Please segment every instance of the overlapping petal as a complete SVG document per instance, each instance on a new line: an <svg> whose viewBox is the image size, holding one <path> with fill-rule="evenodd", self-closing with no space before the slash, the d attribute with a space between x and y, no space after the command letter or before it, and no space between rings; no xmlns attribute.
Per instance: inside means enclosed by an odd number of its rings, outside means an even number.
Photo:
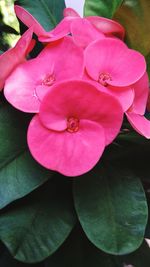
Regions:
<svg viewBox="0 0 150 267"><path fill-rule="evenodd" d="M96 29L103 33L107 36L115 36L121 39L124 39L125 34L125 30L122 25L117 22L113 20L111 20L107 18L96 16L89 16L85 18L93 24L91 25L95 26Z"/></svg>
<svg viewBox="0 0 150 267"><path fill-rule="evenodd" d="M45 167L49 169L55 170L67 176L78 176L90 170L97 163L101 156L106 145L110 143L115 138L119 131L122 123L123 115L122 109L118 101L111 96L98 90L94 85L82 80L71 80L58 83L46 94L41 104L39 114L34 117L29 126L28 133L28 142L29 148L34 158ZM78 126L68 124L68 119L75 120Z"/></svg>
<svg viewBox="0 0 150 267"><path fill-rule="evenodd" d="M142 115L145 113L146 105L148 97L149 89L149 81L147 72L145 72L141 79L134 84L133 87L135 96L134 99L133 104L130 109L130 112L132 109L132 112Z"/></svg>
<svg viewBox="0 0 150 267"><path fill-rule="evenodd" d="M63 12L64 17L80 17L80 15L73 9L69 7L70 8L65 8Z"/></svg>
<svg viewBox="0 0 150 267"><path fill-rule="evenodd" d="M38 112L39 110L40 103L46 92L46 90L49 90L53 84L62 80L74 78L80 78L82 75L84 66L83 53L82 49L76 46L73 41L70 37L66 37L60 42L54 45L50 44L41 53L38 57L22 64L17 67L7 80L5 85L4 92L6 99L16 108L26 112Z"/></svg>
<svg viewBox="0 0 150 267"><path fill-rule="evenodd" d="M127 112L126 115L128 119L128 120L134 129L140 134L149 139L150 137L150 121L147 119L142 115L137 114L132 112Z"/></svg>
<svg viewBox="0 0 150 267"><path fill-rule="evenodd" d="M44 35L46 34L46 32L39 22L25 9L22 7L18 5L15 5L14 7L16 15L28 28L32 27L34 32L37 36Z"/></svg>
<svg viewBox="0 0 150 267"><path fill-rule="evenodd" d="M48 32L45 31L45 30L37 20L25 9L20 6L16 5L15 6L15 12L17 16L28 28L33 27L33 30L34 32L38 37L41 42L53 42L57 40L62 39L63 37L68 35L70 31L70 25L71 19L68 18L64 18L52 31Z"/></svg>
<svg viewBox="0 0 150 267"><path fill-rule="evenodd" d="M70 117L76 117L82 120L88 120L96 122L102 125L103 128L105 129L106 143L107 144L111 143L116 136L119 131L123 117L123 111L118 101L113 97L105 93L101 92L92 84L88 82L80 80L71 80L62 82L53 86L52 90L47 93L41 104L40 109L40 118L43 124L46 127L52 130L61 131L66 129L66 118Z"/></svg>
<svg viewBox="0 0 150 267"><path fill-rule="evenodd" d="M85 51L85 61L86 69L91 78L101 83L105 82L107 86L108 85L123 87L128 86L138 81L142 77L146 70L146 65L144 57L138 52L127 48L127 46L121 41L117 39L109 38L104 39L95 41L88 46Z"/></svg>
<svg viewBox="0 0 150 267"><path fill-rule="evenodd" d="M22 63L25 59L25 57L29 51L33 48L34 44L34 42L32 42L32 37L33 31L31 27L30 29L25 32L19 40L15 46L15 47L10 49L1 55L0 56L0 89L2 89L5 83L5 81L12 71L16 68L18 64Z"/></svg>
<svg viewBox="0 0 150 267"><path fill-rule="evenodd" d="M82 47L85 48L93 41L99 39L105 38L104 34L96 30L88 20L83 18L76 18L76 19L72 21L70 28L71 33L74 40L76 44L77 45Z"/></svg>
<svg viewBox="0 0 150 267"><path fill-rule="evenodd" d="M41 164L45 167L49 169L57 171L67 176L77 176L82 174L90 170L98 161L102 154L104 149L105 139L104 131L102 127L94 122L84 121L80 124L80 131L74 134L70 134L69 132L65 131L63 133L47 129L41 123L38 115L36 115L31 122L29 126L28 135L28 143L30 151L34 158Z"/></svg>

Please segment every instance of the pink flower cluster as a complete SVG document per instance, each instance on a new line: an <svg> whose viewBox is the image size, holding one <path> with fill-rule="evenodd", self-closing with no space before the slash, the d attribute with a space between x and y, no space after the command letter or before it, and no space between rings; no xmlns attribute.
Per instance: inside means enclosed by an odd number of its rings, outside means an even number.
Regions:
<svg viewBox="0 0 150 267"><path fill-rule="evenodd" d="M145 59L139 52L129 49L123 41L124 35L124 28L116 22L102 17L92 17L80 18L78 14L72 9L68 8L64 10L64 19L51 31L47 33L31 14L19 6L15 6L15 10L19 19L29 28L20 39L15 47L0 56L0 88L4 88L4 94L9 103L23 112L36 113L29 126L27 136L28 144L30 151L33 156L40 164L49 169L57 171L67 176L77 176L87 172L94 167L101 157L105 147L113 141L120 131L123 119L124 113L135 130L144 136L150 139L150 122L144 117L148 96L149 87ZM32 59L26 59L27 54L31 51L34 46L34 42L32 38L33 31L38 37L39 41L44 44L44 48L36 58Z"/></svg>

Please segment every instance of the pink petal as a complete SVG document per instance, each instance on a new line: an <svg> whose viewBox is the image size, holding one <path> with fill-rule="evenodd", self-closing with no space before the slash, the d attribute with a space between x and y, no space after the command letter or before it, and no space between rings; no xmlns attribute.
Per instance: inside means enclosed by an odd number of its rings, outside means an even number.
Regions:
<svg viewBox="0 0 150 267"><path fill-rule="evenodd" d="M15 46L15 47L10 49L1 55L0 56L0 89L2 89L7 78L17 65L24 61L26 55L29 50L29 47L31 50L31 41L33 32L31 28L24 33Z"/></svg>
<svg viewBox="0 0 150 267"><path fill-rule="evenodd" d="M67 37L62 40L64 41L58 43L54 45L50 44L42 51L36 59L30 60L18 66L7 80L5 86L4 93L6 98L13 106L22 111L27 112L38 112L41 101L45 94L51 87L54 83L63 80L71 78L80 78L82 75L84 67L83 51L75 45L72 39Z"/></svg>
<svg viewBox="0 0 150 267"><path fill-rule="evenodd" d="M56 77L56 81L60 81L66 79L81 78L83 74L84 68L84 57L83 50L75 45L71 37L69 36L64 38L62 42L52 46L51 44L46 47L41 53L39 56L41 58L45 57L45 61L46 59L48 65L52 58L52 57L56 57L54 59L55 63L54 70Z"/></svg>
<svg viewBox="0 0 150 267"><path fill-rule="evenodd" d="M38 37L39 41L44 42L53 42L63 38L64 37L70 34L70 26L72 22L75 19L71 17L67 17L63 19L52 31L48 32L42 36L42 35Z"/></svg>
<svg viewBox="0 0 150 267"><path fill-rule="evenodd" d="M63 12L64 17L69 17L67 16L72 17L81 17L79 15L74 9L70 8L65 8Z"/></svg>
<svg viewBox="0 0 150 267"><path fill-rule="evenodd" d="M36 93L36 86L41 85L46 73L49 73L53 71L52 66L51 64L45 64L45 57L44 59L40 59L36 58L28 61L18 66L6 81L5 87L4 90L4 94L8 102L9 102L16 108L22 111L27 112L31 112L31 113L39 111L40 101L37 94Z"/></svg>
<svg viewBox="0 0 150 267"><path fill-rule="evenodd" d="M38 36L47 34L46 33L46 31L44 29L34 17L26 10L20 6L16 5L14 6L16 7L14 7L16 15L28 28L33 27L33 29L34 33Z"/></svg>
<svg viewBox="0 0 150 267"><path fill-rule="evenodd" d="M108 85L123 87L128 86L138 81L142 77L146 70L146 63L144 57L138 52L127 48L127 46L121 41L117 39L109 38L98 40L94 42L87 47L85 51L85 61L86 69L88 73L94 80L98 81L102 75L106 75L110 77L107 81Z"/></svg>
<svg viewBox="0 0 150 267"><path fill-rule="evenodd" d="M104 131L102 127L96 123L87 121L82 121L80 124L80 130L75 133L70 133L67 131L62 132L58 132L46 129L41 123L38 114L32 120L29 126L28 133L28 145L32 155L40 164L49 169L57 171L67 176L78 176L87 172L94 167L100 158L103 152L105 145L105 138Z"/></svg>
<svg viewBox="0 0 150 267"><path fill-rule="evenodd" d="M92 84L88 82L84 81L77 80L68 81L62 82L53 86L51 90L46 94L41 104L40 109L40 118L43 124L47 128L52 130L61 131L66 129L66 118L70 117L80 118L78 119L94 121L100 124L104 128L105 132L106 140L106 144L109 144L115 138L119 131L122 123L123 115L123 111L118 101L113 97L105 93L101 92Z"/></svg>
<svg viewBox="0 0 150 267"><path fill-rule="evenodd" d="M150 90L149 90L147 102L146 108L149 113L150 111Z"/></svg>
<svg viewBox="0 0 150 267"><path fill-rule="evenodd" d="M76 44L77 45L84 48L93 41L97 39L101 39L105 37L103 33L101 33L94 28L90 22L88 22L88 20L82 18L78 18L73 21L72 20L71 29L72 36L74 40L74 41Z"/></svg>
<svg viewBox="0 0 150 267"><path fill-rule="evenodd" d="M116 98L120 103L122 107L124 112L127 111L132 104L134 99L134 90L132 88L128 87L114 87L110 86L106 87L103 86L103 91L110 94ZM102 85L101 88L102 90Z"/></svg>
<svg viewBox="0 0 150 267"><path fill-rule="evenodd" d="M135 114L137 113L127 112L126 115L128 119L128 120L134 129L140 134L149 139L150 137L150 121L146 119L143 115Z"/></svg>
<svg viewBox="0 0 150 267"><path fill-rule="evenodd" d="M97 87L97 89L101 91L111 95L117 99L120 103L122 107L124 112L128 110L128 108L132 105L134 98L134 89L129 87L116 87L110 86L104 87L106 86L101 86L98 82L91 80L89 76L85 70L83 77L83 79L88 81L93 84L93 85Z"/></svg>
<svg viewBox="0 0 150 267"><path fill-rule="evenodd" d="M130 109L130 112L132 109L132 112L142 115L145 113L146 105L148 97L149 87L149 82L148 75L145 71L145 73L140 80L133 85L134 90L135 94L135 96L133 104Z"/></svg>
<svg viewBox="0 0 150 267"><path fill-rule="evenodd" d="M90 21L96 28L98 30L108 36L113 35L121 39L124 39L125 31L122 25L117 22L113 20L111 20L107 18L96 16L90 16L85 18Z"/></svg>

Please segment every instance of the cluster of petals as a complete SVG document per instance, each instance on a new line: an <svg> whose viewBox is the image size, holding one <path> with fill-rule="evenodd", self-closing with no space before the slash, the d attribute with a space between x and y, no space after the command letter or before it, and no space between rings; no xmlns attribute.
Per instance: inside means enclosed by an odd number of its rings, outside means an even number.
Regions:
<svg viewBox="0 0 150 267"><path fill-rule="evenodd" d="M29 149L33 157L44 167L61 173L67 176L78 176L87 172L93 168L100 159L106 146L110 144L116 137L119 133L122 125L124 112L135 131L150 139L150 123L144 116L149 94L149 84L145 59L139 52L128 48L123 40L125 33L124 28L117 22L105 18L92 16L90 17L82 18L71 8L64 9L64 17L60 23L48 33L31 14L20 6L15 6L15 12L19 19L29 28L14 47L0 56L0 67L3 63L3 70L0 76L0 88L4 87L4 94L8 102L16 108L24 112L35 113L35 114L29 125L27 137ZM27 60L26 57L33 47L34 43L32 36L33 31L44 45L43 49L36 58Z"/></svg>

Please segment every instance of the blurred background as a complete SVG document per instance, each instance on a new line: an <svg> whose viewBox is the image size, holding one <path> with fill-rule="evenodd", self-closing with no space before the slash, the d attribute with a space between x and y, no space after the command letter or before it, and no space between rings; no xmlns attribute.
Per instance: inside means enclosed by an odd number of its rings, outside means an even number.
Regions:
<svg viewBox="0 0 150 267"><path fill-rule="evenodd" d="M9 47L14 46L17 41L19 38L19 24L14 13L14 0L0 0L0 51L6 51Z"/></svg>

